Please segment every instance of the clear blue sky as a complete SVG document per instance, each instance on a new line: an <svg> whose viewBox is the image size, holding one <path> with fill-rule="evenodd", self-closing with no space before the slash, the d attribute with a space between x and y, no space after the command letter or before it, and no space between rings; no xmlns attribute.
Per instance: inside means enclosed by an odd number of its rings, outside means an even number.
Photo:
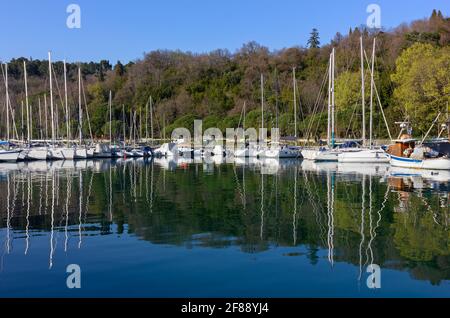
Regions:
<svg viewBox="0 0 450 318"><path fill-rule="evenodd" d="M85 61L107 59L114 63L118 60L125 62L142 57L144 52L159 49L177 49L194 52L206 52L219 48L227 49L233 52L247 42L253 40L274 50L297 45L306 45L310 30L314 27L318 28L322 43L326 43L338 32L347 33L349 28L364 24L367 18L366 7L373 2L381 6L382 27L390 28L400 24L429 16L433 8L440 9L444 15L449 16L450 0L342 0L338 1L326 0L161 0L130 0L126 1L112 0L0 0L1 5L0 24L0 60L4 61L16 57L24 56L36 59L45 58L49 49L53 52L54 59L61 59L65 58L69 61ZM81 29L70 29L66 27L66 8L71 2L81 6Z"/></svg>

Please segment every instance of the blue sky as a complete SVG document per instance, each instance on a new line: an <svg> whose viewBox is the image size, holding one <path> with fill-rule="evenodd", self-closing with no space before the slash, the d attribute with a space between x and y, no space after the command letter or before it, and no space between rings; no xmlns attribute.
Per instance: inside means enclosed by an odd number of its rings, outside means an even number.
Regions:
<svg viewBox="0 0 450 318"><path fill-rule="evenodd" d="M450 7L449 0L367 0L345 0L340 1L324 0L190 0L131 0L125 1L107 0L1 0L0 27L2 38L0 42L0 60L4 61L16 57L24 56L36 59L46 58L48 50L52 50L54 59L66 59L70 61L85 61L107 59L114 63L118 60L125 62L142 57L144 52L159 49L177 49L199 53L221 48L227 49L233 52L247 42L253 40L274 50L297 45L305 45L312 27L319 29L322 43L326 43L338 32L347 33L349 28L364 24L367 18L366 7L372 3L380 4L382 25L387 28L429 16L433 8L439 9L448 17ZM66 25L67 16L66 9L70 3L78 4L81 9L81 29L69 29Z"/></svg>

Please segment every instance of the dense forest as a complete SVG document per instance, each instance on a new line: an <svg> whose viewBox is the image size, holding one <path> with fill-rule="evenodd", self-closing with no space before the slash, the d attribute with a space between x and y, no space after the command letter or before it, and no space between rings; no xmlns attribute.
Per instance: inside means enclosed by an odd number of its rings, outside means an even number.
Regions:
<svg viewBox="0 0 450 318"><path fill-rule="evenodd" d="M68 88L71 130L73 136L78 128L78 66L81 67L91 130L95 137L107 136L109 129L108 95L112 91L112 131L116 139L122 138L124 120L127 135L131 120L136 123L138 133L145 138L145 122L149 122L148 103L152 103L153 131L155 137L169 136L174 127L184 127L192 129L193 119L203 119L203 129L210 127L237 127L241 119L242 108L246 103L246 127L259 127L261 120L260 75L264 74L265 110L265 122L268 127L279 126L282 135L294 135L294 86L296 90L298 125L297 136L304 136L307 129L315 139L326 135L326 115L327 95L325 82L329 57L332 47L336 49L336 99L337 123L336 132L339 137L361 137L361 108L360 39L361 35L367 55L370 60L374 36L376 39L376 51L374 81L389 125L394 134L399 131L394 122L407 118L412 124L416 136L424 135L439 112L443 114L439 122L446 121L450 96L450 19L435 9L429 18L401 25L391 30L371 30L361 26L350 29L346 35L337 33L331 43L320 45L320 30L313 29L306 47L299 46L273 51L255 42L246 43L234 53L221 49L205 54L176 51L159 50L146 53L142 58L124 65L118 60L113 66L110 61L68 64ZM38 104L44 105L44 97L49 98L48 61L17 58L8 62L9 92L19 135L27 125L21 123L22 103L25 99L23 61L27 61L28 87L33 117L33 134L35 138L44 135L44 109L37 111ZM64 109L63 62L54 62L55 84L55 102L58 108L59 135L64 136L66 119ZM387 138L387 131L377 102L374 98L374 138ZM5 90L3 84L0 89L1 107L1 135L5 135ZM370 79L369 64L366 60L366 105L369 105ZM85 135L90 134L86 121L83 126ZM295 87L292 73L295 67Z"/></svg>

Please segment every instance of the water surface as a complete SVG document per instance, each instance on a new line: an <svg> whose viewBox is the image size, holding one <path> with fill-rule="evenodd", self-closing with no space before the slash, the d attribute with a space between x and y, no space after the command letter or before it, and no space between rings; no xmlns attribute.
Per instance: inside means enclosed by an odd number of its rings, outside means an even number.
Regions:
<svg viewBox="0 0 450 318"><path fill-rule="evenodd" d="M386 165L345 165L334 163L317 164L305 161L238 160L234 163L155 159L157 160L36 162L0 165L0 297L56 296L62 297L334 297L450 296L450 239L449 224L450 176L448 172L437 173L394 169ZM77 263L82 270L80 290L66 287L66 266ZM381 289L369 289L366 285L368 264L378 264L381 269Z"/></svg>

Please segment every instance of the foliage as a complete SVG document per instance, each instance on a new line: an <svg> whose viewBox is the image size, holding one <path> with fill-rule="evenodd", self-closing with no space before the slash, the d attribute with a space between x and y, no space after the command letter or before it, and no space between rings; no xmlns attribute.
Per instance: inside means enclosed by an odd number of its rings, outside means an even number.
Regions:
<svg viewBox="0 0 450 318"><path fill-rule="evenodd" d="M450 46L440 48L429 44L417 43L404 51L399 57L396 62L396 72L392 75L392 79L395 85L394 97L399 107L404 107L413 124L421 133L425 133L433 120L439 111L446 112L446 108L450 100Z"/></svg>

